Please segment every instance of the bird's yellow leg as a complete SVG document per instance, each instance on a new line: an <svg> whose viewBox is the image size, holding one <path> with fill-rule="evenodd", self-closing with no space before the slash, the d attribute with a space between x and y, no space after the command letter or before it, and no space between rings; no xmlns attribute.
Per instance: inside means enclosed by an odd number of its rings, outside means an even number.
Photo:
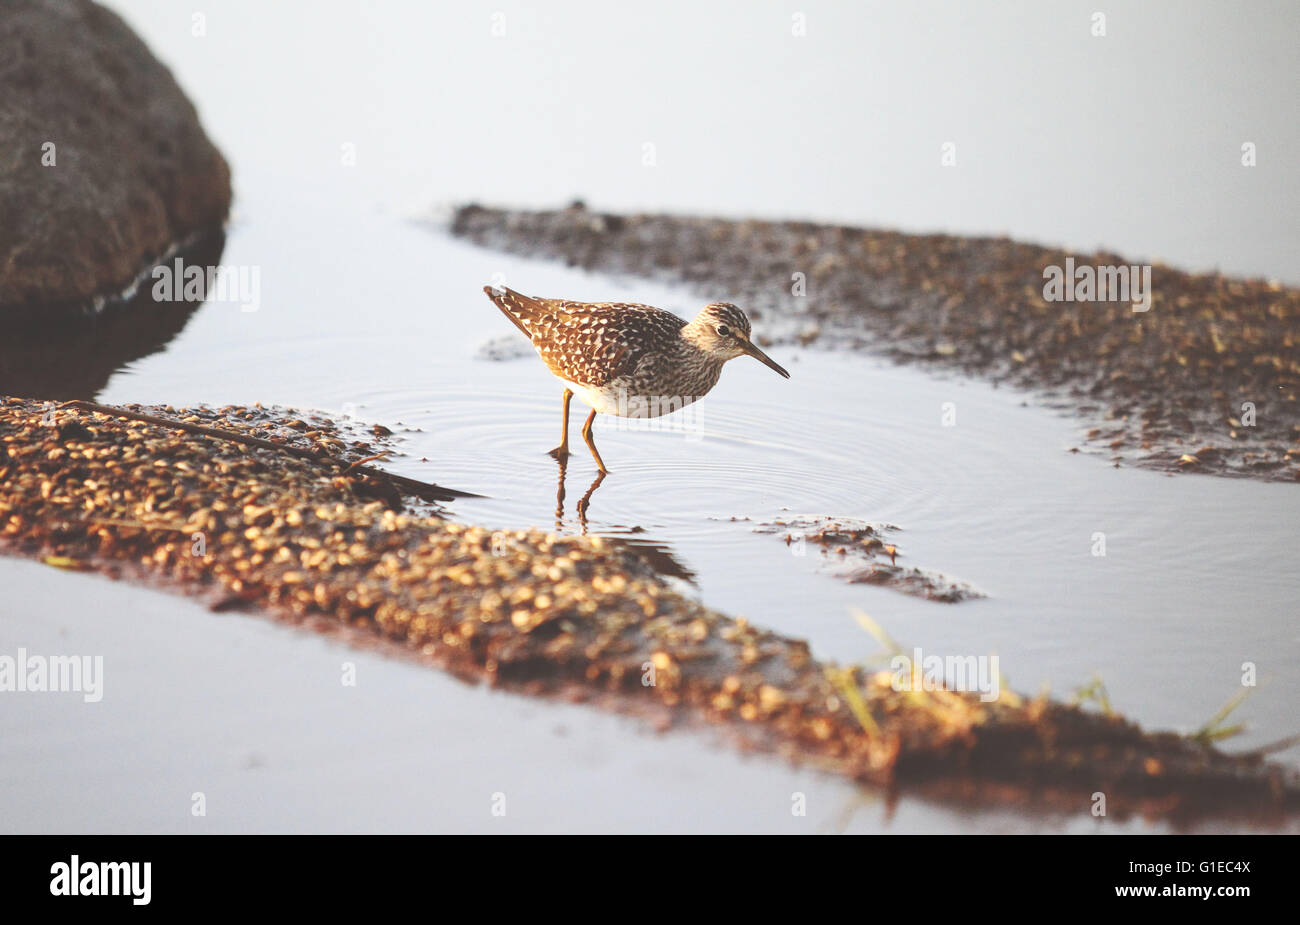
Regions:
<svg viewBox="0 0 1300 925"><path fill-rule="evenodd" d="M586 443L596 462L601 473L607 473L607 470L597 450L591 435L592 426L596 415L596 411L592 410L587 418L582 430L582 435Z"/></svg>
<svg viewBox="0 0 1300 925"><path fill-rule="evenodd" d="M569 455L568 444L569 406L573 394L572 390L566 388L563 393L562 406L562 442L548 453L557 459L564 460Z"/></svg>

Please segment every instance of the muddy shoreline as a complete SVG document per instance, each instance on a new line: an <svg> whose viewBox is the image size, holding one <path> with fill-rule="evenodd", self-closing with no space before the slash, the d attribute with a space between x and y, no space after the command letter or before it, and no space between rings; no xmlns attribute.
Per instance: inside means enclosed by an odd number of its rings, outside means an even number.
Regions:
<svg viewBox="0 0 1300 925"><path fill-rule="evenodd" d="M749 311L765 341L862 350L1034 390L1054 406L1083 416L1078 449L1103 456L1117 465L1278 481L1300 481L1300 290L1264 281L1183 272L1160 264L1151 268L1150 307L1137 313L1128 301L1047 301L1045 268L1132 266L1134 262L1110 253L1080 254L1003 239L914 234L808 223L595 213L578 204L562 210L522 211L487 208L474 204L458 209L450 226L452 234L511 254L558 259L585 269L689 285L704 300L733 300Z"/></svg>
<svg viewBox="0 0 1300 925"><path fill-rule="evenodd" d="M1255 755L1235 756L1174 734L1149 734L1122 718L1004 691L996 701L950 690L895 690L888 671L818 662L804 643L728 617L676 592L634 549L602 537L561 537L538 530L492 531L449 521L440 507L408 508L351 465L376 448L318 417L303 418L273 409L134 409L321 450L317 459L118 416L12 398L0 400L0 549L62 568L91 569L205 597L218 609L249 608L316 629L332 627L347 639L403 651L462 677L537 695L578 699L652 719L657 726L704 726L747 747L892 790L1087 813L1091 793L1106 792L1112 818L1134 813L1181 820L1221 814L1276 825L1300 807L1300 775Z"/></svg>

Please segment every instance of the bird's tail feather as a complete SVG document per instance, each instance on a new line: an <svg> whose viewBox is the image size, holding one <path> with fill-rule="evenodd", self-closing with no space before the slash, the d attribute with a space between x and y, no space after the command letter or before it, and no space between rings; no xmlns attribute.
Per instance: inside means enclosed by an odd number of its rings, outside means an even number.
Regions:
<svg viewBox="0 0 1300 925"><path fill-rule="evenodd" d="M531 337L531 333L525 323L532 318L537 307L536 301L506 287L484 286L484 291L497 307L527 336Z"/></svg>

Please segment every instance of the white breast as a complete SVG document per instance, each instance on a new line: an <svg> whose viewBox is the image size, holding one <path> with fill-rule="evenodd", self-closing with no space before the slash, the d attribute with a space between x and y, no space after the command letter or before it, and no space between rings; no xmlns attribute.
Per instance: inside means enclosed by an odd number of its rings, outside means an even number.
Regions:
<svg viewBox="0 0 1300 925"><path fill-rule="evenodd" d="M615 380L603 387L594 387L563 380L567 388L571 389L578 398L598 412L615 416L637 418L651 418L670 413L692 403L702 396L691 395L677 396L642 395L629 390L626 380Z"/></svg>
<svg viewBox="0 0 1300 925"><path fill-rule="evenodd" d="M576 396L590 407L600 413L615 415L620 415L620 406L626 414L627 398L620 404L620 388L612 384L602 387L594 387L565 380L561 380L567 388L573 391Z"/></svg>

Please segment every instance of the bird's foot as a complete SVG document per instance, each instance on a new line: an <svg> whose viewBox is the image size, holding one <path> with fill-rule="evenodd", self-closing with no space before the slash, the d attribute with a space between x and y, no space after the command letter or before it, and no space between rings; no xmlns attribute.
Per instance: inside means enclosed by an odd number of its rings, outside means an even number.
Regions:
<svg viewBox="0 0 1300 925"><path fill-rule="evenodd" d="M559 461L566 462L570 454L567 445L563 444L547 452L549 455Z"/></svg>

